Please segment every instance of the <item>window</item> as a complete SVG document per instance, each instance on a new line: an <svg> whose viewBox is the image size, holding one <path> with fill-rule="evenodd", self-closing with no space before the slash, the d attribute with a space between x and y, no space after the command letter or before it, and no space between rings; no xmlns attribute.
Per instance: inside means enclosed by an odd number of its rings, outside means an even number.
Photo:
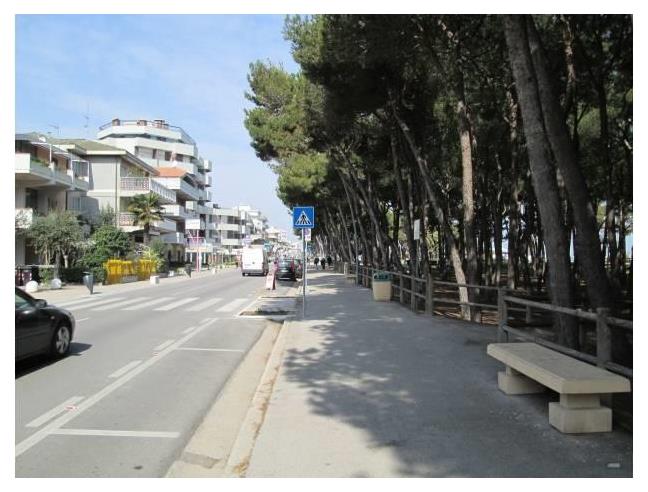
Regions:
<svg viewBox="0 0 648 492"><path fill-rule="evenodd" d="M166 161L170 161L171 159L171 153L170 151L166 151L165 154L165 159Z"/></svg>
<svg viewBox="0 0 648 492"><path fill-rule="evenodd" d="M32 304L30 300L20 295L16 292L15 297L15 309L24 309L31 306Z"/></svg>

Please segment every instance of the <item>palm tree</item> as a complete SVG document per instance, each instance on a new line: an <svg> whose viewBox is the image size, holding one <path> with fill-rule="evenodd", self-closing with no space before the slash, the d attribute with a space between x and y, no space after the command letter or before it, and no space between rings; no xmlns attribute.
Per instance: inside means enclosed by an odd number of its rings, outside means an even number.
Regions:
<svg viewBox="0 0 648 492"><path fill-rule="evenodd" d="M132 196L127 210L135 215L134 224L143 226L144 232L144 243L146 246L149 242L149 233L151 225L156 221L161 220L163 210L158 196L151 193Z"/></svg>

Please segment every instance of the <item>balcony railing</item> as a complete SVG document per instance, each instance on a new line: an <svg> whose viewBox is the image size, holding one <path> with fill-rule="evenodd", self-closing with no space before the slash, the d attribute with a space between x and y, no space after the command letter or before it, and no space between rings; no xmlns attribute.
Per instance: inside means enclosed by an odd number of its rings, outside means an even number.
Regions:
<svg viewBox="0 0 648 492"><path fill-rule="evenodd" d="M135 224L135 215L132 213L125 213L123 212L118 214L118 226L127 227L134 226Z"/></svg>
<svg viewBox="0 0 648 492"><path fill-rule="evenodd" d="M170 125L165 121L161 120L145 120L141 119L137 120L127 120L115 119L99 127L99 131L116 126L135 126L156 128L166 130L171 130L180 132L183 140L187 141L195 145L195 142L181 127Z"/></svg>
<svg viewBox="0 0 648 492"><path fill-rule="evenodd" d="M184 206L178 205L164 205L163 207L165 216L184 218L182 219L189 219L198 218L198 214L190 210L186 210Z"/></svg>
<svg viewBox="0 0 648 492"><path fill-rule="evenodd" d="M151 192L157 195L165 201L169 203L173 203L176 202L176 193L172 190L170 190L156 181L148 177L121 177L121 190L124 191L136 192L136 194L139 194Z"/></svg>

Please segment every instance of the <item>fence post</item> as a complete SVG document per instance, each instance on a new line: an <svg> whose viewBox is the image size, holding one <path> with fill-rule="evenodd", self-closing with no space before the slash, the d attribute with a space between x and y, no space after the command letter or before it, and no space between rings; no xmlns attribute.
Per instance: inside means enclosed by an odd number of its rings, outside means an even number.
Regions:
<svg viewBox="0 0 648 492"><path fill-rule="evenodd" d="M497 291L498 293L498 342L502 343L508 341L508 336L505 331L504 326L505 328L508 318L508 311L504 297L506 293L505 289L500 287Z"/></svg>
<svg viewBox="0 0 648 492"><path fill-rule="evenodd" d="M400 296L399 302L402 304L404 304L404 278L402 272L400 275L400 281L399 298Z"/></svg>
<svg viewBox="0 0 648 492"><path fill-rule="evenodd" d="M530 324L532 320L532 315L531 306L526 306L525 315L525 322L528 324Z"/></svg>
<svg viewBox="0 0 648 492"><path fill-rule="evenodd" d="M434 315L434 282L431 273L427 272L426 283L426 312L431 315Z"/></svg>
<svg viewBox="0 0 648 492"><path fill-rule="evenodd" d="M609 326L607 322L607 317L609 314L609 308L597 308L597 317L596 328L597 342L596 347L597 365L601 367L606 363L611 361L611 334Z"/></svg>
<svg viewBox="0 0 648 492"><path fill-rule="evenodd" d="M417 280L414 273L411 278L411 282L410 286L411 288L411 296L410 303L412 311L417 312L417 298L416 294Z"/></svg>

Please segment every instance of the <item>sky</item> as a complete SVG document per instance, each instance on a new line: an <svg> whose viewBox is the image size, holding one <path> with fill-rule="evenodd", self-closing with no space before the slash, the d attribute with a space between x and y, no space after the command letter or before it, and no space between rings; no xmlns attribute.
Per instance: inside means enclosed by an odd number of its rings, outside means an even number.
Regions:
<svg viewBox="0 0 648 492"><path fill-rule="evenodd" d="M99 126L117 117L124 119L165 119L172 125L182 127L196 142L202 157L212 160L212 201L223 207L248 205L260 210L268 217L270 225L292 232L290 212L276 196L276 175L256 157L244 124L244 109L252 106L243 95L249 88L247 81L249 64L257 60L271 61L292 72L298 69L290 54L290 45L282 36L284 15L17 15L15 26L15 108L17 132L37 131L69 138L95 138Z"/></svg>

